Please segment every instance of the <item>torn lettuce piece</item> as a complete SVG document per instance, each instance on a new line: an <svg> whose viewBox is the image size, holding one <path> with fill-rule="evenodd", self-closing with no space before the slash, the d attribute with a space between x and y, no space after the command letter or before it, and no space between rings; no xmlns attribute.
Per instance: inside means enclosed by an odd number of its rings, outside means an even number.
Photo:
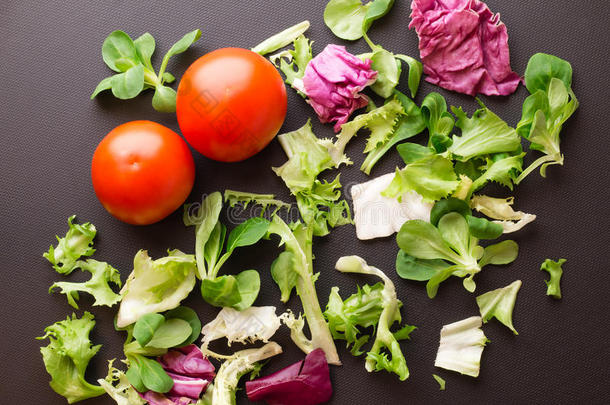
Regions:
<svg viewBox="0 0 610 405"><path fill-rule="evenodd" d="M463 214L456 212L449 212L441 217L437 226L423 220L412 220L405 223L397 235L397 244L407 255L419 260L441 260L448 263L445 268L441 262L434 262L435 272L430 277L426 286L428 296L433 299L436 295L440 284L451 276L466 277L463 281L464 288L469 292L473 292L477 288L473 278L486 264L508 264L515 260L518 253L518 245L513 241L505 241L483 248L478 243L478 239L471 234L470 226Z"/></svg>
<svg viewBox="0 0 610 405"><path fill-rule="evenodd" d="M513 331L516 336L518 334L513 325L512 319L512 315L518 292L522 284L521 280L516 280L516 281L505 287L493 290L476 297L476 301L478 306L484 323L493 317Z"/></svg>
<svg viewBox="0 0 610 405"><path fill-rule="evenodd" d="M435 380L439 385L439 389L440 391L444 391L446 386L446 381L441 377L435 374L432 374L432 375Z"/></svg>
<svg viewBox="0 0 610 405"><path fill-rule="evenodd" d="M276 197L272 194L264 194L244 193L239 191L229 190L225 190L224 195L224 201L229 204L230 207L234 207L238 203L242 205L244 209L251 203L255 205L260 205L263 213L270 206L276 207L272 213L273 214L283 208L290 209L290 204L274 198Z"/></svg>
<svg viewBox="0 0 610 405"><path fill-rule="evenodd" d="M344 151L346 146L353 137L356 136L357 132L364 128L368 129L370 132L364 152L365 154L376 153L377 148L383 148L391 139L400 117L406 113L401 102L396 99L393 99L382 106L374 109L364 114L360 114L350 121L341 126L341 132L338 134L334 143L327 141L323 142L327 147L333 161L337 167L342 163L351 164L351 161L345 156ZM370 161L366 163L370 166Z"/></svg>
<svg viewBox="0 0 610 405"><path fill-rule="evenodd" d="M399 231L401 226L408 220L415 219L428 220L432 204L423 201L422 197L414 191L410 191L402 195L400 200L382 195L383 191L390 185L395 173L389 173L364 183L355 185L351 189L354 213L354 222L358 239L365 240L388 236Z"/></svg>
<svg viewBox="0 0 610 405"><path fill-rule="evenodd" d="M282 349L276 342L270 342L259 348L241 350L226 358L219 369L214 380L214 384L211 395L212 399L211 403L215 405L229 405L237 403L235 397L239 380L243 375L255 369L257 365L257 362L265 360L278 354L282 353ZM217 355L202 347L204 354L215 358Z"/></svg>
<svg viewBox="0 0 610 405"><path fill-rule="evenodd" d="M50 246L49 251L43 254L43 257L47 259L58 273L68 275L76 268L76 262L83 256L90 256L96 251L93 247L93 240L96 235L96 229L94 225L88 222L83 224L74 224L75 215L71 215L68 219L69 230L63 238L56 236L58 243L56 247Z"/></svg>
<svg viewBox="0 0 610 405"><path fill-rule="evenodd" d="M547 166L556 164L563 165L564 157L560 150L560 134L563 125L572 115L580 105L571 87L572 81L572 68L570 63L555 56L541 53L537 53L530 58L525 74L525 80L526 86L531 95L524 102L521 120L517 125L517 133L530 142L530 149L541 151L545 154L536 160L522 172L514 183L519 184L525 177L539 167L541 176L546 177Z"/></svg>
<svg viewBox="0 0 610 405"><path fill-rule="evenodd" d="M454 126L454 118L448 111L446 102L443 96L436 92L431 92L423 99L421 107L421 113L426 127L429 133L429 137L428 146L434 148L437 153L442 153L446 151L447 147L451 145L452 140L449 136Z"/></svg>
<svg viewBox="0 0 610 405"><path fill-rule="evenodd" d="M234 342L242 343L253 342L260 340L266 343L272 337L280 326L280 318L275 314L276 308L272 306L258 307L252 306L242 311L238 311L232 308L226 307L219 312L215 319L204 326L202 331L203 335L202 341L204 346L207 346L211 341L226 337L229 346Z"/></svg>
<svg viewBox="0 0 610 405"><path fill-rule="evenodd" d="M491 181L495 182L512 190L513 188L513 183L517 184L515 173L522 172L523 157L526 153L521 153L514 156L500 157L496 160L489 158L486 159L486 164L480 168L483 172L471 185L468 197Z"/></svg>
<svg viewBox="0 0 610 405"><path fill-rule="evenodd" d="M386 15L390 10L394 4L394 0L374 0L363 4L361 0L330 0L325 7L324 16L324 21L326 25L337 37L347 40L356 40L361 38L368 30L374 21Z"/></svg>
<svg viewBox="0 0 610 405"><path fill-rule="evenodd" d="M482 318L478 316L474 316L463 320L443 326L441 330L439 347L435 362L435 366L449 370L456 371L462 374L474 377L478 377L480 370L480 361L483 350L488 340L481 329L482 323Z"/></svg>
<svg viewBox="0 0 610 405"><path fill-rule="evenodd" d="M153 261L144 250L139 250L134 259L134 269L128 278L121 292L122 298L117 317L117 327L123 328L134 323L142 316L149 313L157 313L176 308L183 299L187 297L195 285L196 262L194 256L185 254L177 250L170 251L168 256Z"/></svg>
<svg viewBox="0 0 610 405"><path fill-rule="evenodd" d="M313 59L312 50L312 42L303 35L299 35L293 42L293 49L280 52L269 57L270 61L285 75L285 82L295 89L302 97L306 97L301 88L302 80L305 74L305 70L309 63Z"/></svg>
<svg viewBox="0 0 610 405"><path fill-rule="evenodd" d="M290 44L307 31L310 26L310 22L306 20L286 29L279 33L272 36L251 49L252 51L261 55L265 55L269 53L274 52Z"/></svg>
<svg viewBox="0 0 610 405"><path fill-rule="evenodd" d="M423 197L424 201L431 202L447 197L458 187L459 183L450 160L439 155L432 155L407 165L404 169L396 169L395 175L390 185L382 194L388 197L401 199L402 195L410 191L414 191Z"/></svg>
<svg viewBox="0 0 610 405"><path fill-rule="evenodd" d="M365 367L368 372L384 370L397 374L401 382L409 377L409 371L398 341L408 338L415 327L406 325L396 332L391 332L390 327L396 322L400 324L402 320L400 312L401 302L397 299L394 284L380 269L368 265L362 258L356 256L343 256L336 263L336 269L342 272L366 274L377 276L383 280L383 289L381 293L381 305L382 309L377 323L375 339L371 350L367 353ZM363 342L357 342L360 346ZM391 357L388 358L388 351Z"/></svg>
<svg viewBox="0 0 610 405"><path fill-rule="evenodd" d="M304 126L295 131L279 135L278 138L289 160L281 166L273 169L276 174L281 177L284 182L296 199L299 210L305 224L313 229L313 235L323 236L329 233L329 227L334 227L352 223L349 206L345 200L341 199L339 176L331 182L317 180L317 176L325 170L339 166L333 160L324 142L316 137L311 128L311 123L309 120Z"/></svg>
<svg viewBox="0 0 610 405"><path fill-rule="evenodd" d="M69 404L102 395L106 392L101 386L91 384L85 380L85 372L90 360L100 350L101 345L92 346L89 335L95 325L94 316L86 311L79 320L74 313L65 320L57 322L45 328L45 335L36 339L42 340L49 338L49 345L40 348L46 369L51 377L50 387L57 393L65 397Z"/></svg>
<svg viewBox="0 0 610 405"><path fill-rule="evenodd" d="M76 262L75 267L91 274L91 278L88 281L80 283L74 282L55 282L49 289L49 294L59 287L61 293L66 295L69 304L78 310L78 305L76 301L79 299L79 292L86 292L93 296L95 300L92 306L107 306L111 307L121 300L121 295L114 292L108 283L112 283L121 288L122 284L119 271L107 263L91 259L87 259L89 260Z"/></svg>
<svg viewBox="0 0 610 405"><path fill-rule="evenodd" d="M399 116L391 134L366 153L366 157L360 169L368 175L376 163L396 144L412 137L422 132L425 128L425 124L422 117L421 111L417 105L405 95L394 89L394 99L402 105L403 111Z"/></svg>
<svg viewBox="0 0 610 405"><path fill-rule="evenodd" d="M517 151L520 147L520 139L515 130L499 117L485 106L480 100L477 100L482 108L476 111L470 119L461 108L452 107L452 110L458 119L455 124L462 132L462 136L453 135L452 144L448 150L456 160L463 161L467 161L475 157L497 153Z"/></svg>
<svg viewBox="0 0 610 405"><path fill-rule="evenodd" d="M511 233L519 230L536 219L536 215L525 213L521 211L515 211L512 207L514 201L514 197L502 198L495 198L483 195L473 195L470 204L472 208L495 220L494 222L500 224L503 228L505 233Z"/></svg>
<svg viewBox="0 0 610 405"><path fill-rule="evenodd" d="M110 360L108 366L108 373L106 377L102 379L98 379L99 384L111 398L115 401L117 405L142 405L146 404L146 401L140 397L138 393L130 383L123 371L119 370L113 366L114 360Z"/></svg>
<svg viewBox="0 0 610 405"><path fill-rule="evenodd" d="M561 279L563 272L562 265L568 260L564 259L559 259L558 261L554 261L550 259L546 259L541 266L541 270L546 271L550 274L550 280L545 282L547 285L547 295L552 297L558 299L562 298L560 284Z"/></svg>

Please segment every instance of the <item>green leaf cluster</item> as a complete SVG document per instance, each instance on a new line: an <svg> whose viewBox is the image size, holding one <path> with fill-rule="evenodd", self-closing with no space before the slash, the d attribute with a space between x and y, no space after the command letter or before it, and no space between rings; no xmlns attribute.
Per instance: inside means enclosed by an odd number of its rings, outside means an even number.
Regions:
<svg viewBox="0 0 610 405"><path fill-rule="evenodd" d="M185 35L168 50L163 59L159 70L156 74L152 65L151 58L156 46L154 37L148 32L133 40L125 32L118 30L111 32L102 45L102 56L104 61L109 68L118 73L102 80L91 95L91 99L95 98L102 91L111 90L114 96L120 99L130 99L135 97L145 89L155 89L152 101L153 108L158 111L170 113L176 111L176 91L164 84L175 82L175 77L166 70L170 58L185 51L201 37L201 31L197 29Z"/></svg>
<svg viewBox="0 0 610 405"><path fill-rule="evenodd" d="M401 381L409 377L409 373L405 358L398 342L409 338L410 334L417 327L406 325L395 332L391 332L390 328L396 323L400 324L402 320L400 310L402 303L397 298L393 282L380 270L367 264L363 259L357 256L344 256L337 261L336 269L342 272L357 273L377 276L384 281L373 286L366 285L344 301L339 296L337 286L332 289L325 315L329 321L329 325L335 339L342 339L347 341L348 346L352 346L351 352L355 355L362 355L361 347L368 342L370 335L361 333L360 328L375 327L376 331L374 343L366 355L365 367L369 372L385 370L397 374Z"/></svg>
<svg viewBox="0 0 610 405"><path fill-rule="evenodd" d="M69 230L63 238L56 236L58 243L56 247L50 246L49 251L43 254L43 257L47 259L58 273L66 275L70 274L77 266L77 261L83 256L91 256L96 251L93 247L93 241L97 231L94 225L88 222L83 224L74 224L75 215L71 215L68 219Z"/></svg>
<svg viewBox="0 0 610 405"><path fill-rule="evenodd" d="M230 307L240 310L246 309L252 305L257 297L260 289L260 276L256 270L246 270L236 275L218 275L220 269L233 253L236 248L254 245L267 234L271 222L261 217L251 218L240 224L227 235L226 226L220 222L219 217L223 202L222 196L218 191L206 197L201 204L198 210L194 213L195 222L189 216L191 206L185 206L185 225L196 225L196 235L195 256L197 264L198 275L201 280L201 294L205 301L214 306L221 307Z"/></svg>
<svg viewBox="0 0 610 405"><path fill-rule="evenodd" d="M526 99L523 105L521 121L517 124L517 133L530 142L530 149L541 151L544 155L532 163L516 180L517 185L522 180L539 166L542 177L546 177L547 166L556 164L563 165L564 158L560 150L560 133L563 125L573 114L580 105L571 87L572 79L572 68L570 63L555 56L541 53L537 53L530 58L525 74L525 80L526 86L531 95Z"/></svg>
<svg viewBox="0 0 610 405"><path fill-rule="evenodd" d="M86 369L91 359L100 349L101 345L92 346L89 335L95 324L94 317L90 312L85 312L82 318L78 319L74 313L65 320L57 322L45 328L45 335L36 339L49 339L49 344L45 347L41 347L41 351L46 370L51 376L50 386L57 393L65 397L69 404L105 394L105 390L100 386L92 384L86 381L85 376Z"/></svg>
<svg viewBox="0 0 610 405"><path fill-rule="evenodd" d="M431 222L416 220L407 221L397 235L397 243L401 250L398 254L396 264L397 272L402 278L427 282L427 291L430 298L435 297L440 283L452 276L464 277L463 286L472 293L476 287L473 277L487 264L501 265L510 263L516 259L518 252L518 246L513 240L507 240L483 248L479 243L479 239L492 239L502 234L502 227L484 219L471 216L470 209L466 203L457 199L447 199L435 204L431 213Z"/></svg>

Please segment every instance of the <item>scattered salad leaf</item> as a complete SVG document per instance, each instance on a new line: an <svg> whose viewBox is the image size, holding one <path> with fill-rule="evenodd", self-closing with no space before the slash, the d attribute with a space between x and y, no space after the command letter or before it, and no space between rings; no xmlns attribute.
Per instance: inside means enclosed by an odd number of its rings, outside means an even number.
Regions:
<svg viewBox="0 0 610 405"><path fill-rule="evenodd" d="M325 23L337 37L347 40L356 40L362 37L368 30L374 21L386 15L390 10L394 4L394 0L374 0L363 4L361 0L330 0L327 5L324 12L324 19Z"/></svg>
<svg viewBox="0 0 610 405"><path fill-rule="evenodd" d="M504 198L495 198L483 195L473 195L470 204L473 209L474 209L497 221L493 221L502 226L504 233L511 233L519 230L536 219L536 215L525 213L521 211L514 211L512 207L514 201L514 197Z"/></svg>
<svg viewBox="0 0 610 405"><path fill-rule="evenodd" d="M406 192L400 200L386 197L381 193L390 185L395 173L389 173L366 182L352 186L351 190L354 213L354 222L358 239L365 240L388 236L398 231L407 220L416 219L427 219L430 215L431 204L423 201L422 197L414 191Z"/></svg>
<svg viewBox="0 0 610 405"><path fill-rule="evenodd" d="M344 46L329 44L325 49L308 63L302 79L295 80L291 85L308 97L308 102L314 109L322 123L335 122L334 128L335 132L339 132L341 126L347 122L354 111L366 106L369 102L368 97L360 93L365 87L374 83L377 77L377 72L371 68L372 61L368 59L364 61L348 52Z"/></svg>
<svg viewBox="0 0 610 405"><path fill-rule="evenodd" d="M516 182L516 177L514 174L522 171L523 156L526 154L522 153L515 156L501 157L497 160L495 160L488 158L485 165L481 167L484 171L471 185L468 197L491 181L495 182L512 190L513 188L513 182Z"/></svg>
<svg viewBox="0 0 610 405"><path fill-rule="evenodd" d="M530 149L542 151L545 155L534 161L514 182L519 184L526 176L539 167L541 176L546 178L546 168L550 165L556 164L563 165L564 158L560 150L560 133L563 125L579 106L578 101L571 87L572 77L572 67L568 62L552 55L537 53L530 58L525 74L525 81L527 88L531 95L524 101L521 121L517 125L518 134L530 141Z"/></svg>
<svg viewBox="0 0 610 405"><path fill-rule="evenodd" d="M433 377L439 385L439 389L440 391L444 391L446 386L446 381L441 377L435 374L432 374Z"/></svg>
<svg viewBox="0 0 610 405"><path fill-rule="evenodd" d="M261 55L265 55L276 51L292 43L309 29L310 25L309 21L306 20L297 24L267 39L250 50Z"/></svg>
<svg viewBox="0 0 610 405"><path fill-rule="evenodd" d="M130 99L135 97L143 90L150 88L156 89L152 101L153 108L160 112L176 112L176 91L164 85L175 81L174 76L165 71L170 58L185 51L201 37L201 30L196 30L188 33L172 46L163 58L159 72L155 73L151 63L151 57L155 49L155 41L151 34L146 33L135 40L131 39L129 35L122 31L116 30L109 34L102 46L102 57L107 66L118 74L104 79L100 82L92 94L91 99L95 98L102 91L111 90L114 96L120 99Z"/></svg>
<svg viewBox="0 0 610 405"><path fill-rule="evenodd" d="M242 311L238 311L228 307L223 308L218 314L215 319L204 326L202 331L203 335L202 341L205 348L212 341L221 338L226 337L229 347L233 342L244 343L249 343L260 340L266 343L275 333L280 326L280 318L275 314L276 308L272 306L258 307L252 306Z"/></svg>
<svg viewBox="0 0 610 405"><path fill-rule="evenodd" d="M451 265L440 259L419 259L409 255L401 249L397 254L396 263L396 269L397 273L401 278L410 280L421 281L427 281L435 275L449 267Z"/></svg>
<svg viewBox="0 0 610 405"><path fill-rule="evenodd" d="M265 401L269 404L315 405L327 402L332 397L332 388L328 364L322 349L316 349L307 355L305 359L265 377L246 382L246 393L250 401Z"/></svg>
<svg viewBox="0 0 610 405"><path fill-rule="evenodd" d="M462 109L453 107L452 110L458 119L455 124L462 132L462 136L458 137L454 135L452 145L447 149L456 159L462 161L466 161L479 156L504 152L512 152L518 150L521 146L519 137L514 129L508 126L508 124L490 110L479 100L478 101L482 108L478 110L473 114L472 118L468 118Z"/></svg>
<svg viewBox="0 0 610 405"><path fill-rule="evenodd" d="M434 148L439 153L443 153L452 142L449 136L454 126L454 117L449 113L445 99L440 93L432 92L426 96L422 102L421 109L422 116L429 133L429 137L428 146Z"/></svg>
<svg viewBox="0 0 610 405"><path fill-rule="evenodd" d="M120 287L122 284L119 271L107 263L91 259L85 261L80 261L76 262L75 267L87 272L91 273L91 277L88 281L80 283L74 282L56 282L48 289L51 294L56 288L60 289L62 294L65 294L71 307L78 309L78 306L76 302L79 298L79 292L86 292L93 296L95 300L92 306L107 306L111 307L121 300L121 295L115 293L108 283L112 283Z"/></svg>
<svg viewBox="0 0 610 405"><path fill-rule="evenodd" d="M135 323L133 331L133 336L138 343L142 346L146 345L152 340L155 333L159 328L165 321L165 317L163 315L155 313L150 313L143 316Z"/></svg>
<svg viewBox="0 0 610 405"><path fill-rule="evenodd" d="M474 316L442 327L441 332L440 343L435 362L435 366L454 371L474 377L478 377L480 370L480 360L485 345L488 340L481 329L482 323L482 318L478 316Z"/></svg>
<svg viewBox="0 0 610 405"><path fill-rule="evenodd" d="M425 260L427 265L432 266L438 270L430 278L426 286L429 298L435 297L440 283L451 276L466 277L463 282L464 286L469 292L473 292L476 287L473 277L487 264L506 264L512 262L516 257L518 250L517 244L513 241L505 241L489 246L484 249L478 245L478 239L472 235L467 220L459 212L450 212L440 219L437 227L430 223L420 220L413 220L405 223L397 235L398 246L408 255L416 259ZM443 269L439 259L450 263ZM414 271L402 271L411 278Z"/></svg>
<svg viewBox="0 0 610 405"><path fill-rule="evenodd" d="M67 275L71 273L77 266L75 265L81 256L90 256L96 251L93 247L93 240L97 232L95 226L89 222L82 224L73 224L75 215L71 215L68 219L69 230L63 238L56 236L58 243L57 247L50 246L49 251L42 255L52 264L54 269L59 273Z"/></svg>
<svg viewBox="0 0 610 405"><path fill-rule="evenodd" d="M304 35L300 35L293 41L293 50L286 50L270 56L269 58L272 63L281 70L285 77L285 82L295 89L304 98L307 96L295 87L295 81L300 87L300 85L305 74L305 70L313 57L311 48L312 44Z"/></svg>
<svg viewBox="0 0 610 405"><path fill-rule="evenodd" d="M484 323L485 323L494 316L495 318L510 329L517 335L518 334L513 325L512 318L513 311L518 292L522 284L521 280L516 280L516 281L505 287L488 292L476 297L476 300Z"/></svg>
<svg viewBox="0 0 610 405"><path fill-rule="evenodd" d="M409 373L404 356L399 345L398 340L406 339L415 328L414 326L405 325L398 332L391 332L390 327L396 322L401 323L400 308L402 304L397 298L393 282L380 270L367 264L363 259L357 256L346 256L340 258L336 264L336 269L342 272L357 273L375 275L383 280L383 288L380 295L374 294L366 299L362 303L364 307L375 303L382 308L378 319L374 322L377 324L375 340L371 349L367 354L365 368L370 372L384 370L397 374L401 381L409 377ZM371 320L365 318L363 325L357 321L356 325L347 323L344 327L338 328L345 331L349 326L353 331L348 333L354 333L353 328L359 325L366 327L370 325ZM358 303L359 299L350 297L353 303ZM368 316L376 315L376 311L367 313ZM361 346L363 342L356 339L355 343ZM341 316L341 312L334 315ZM391 357L388 358L388 351ZM345 318L347 314L342 314ZM354 319L349 319L354 323Z"/></svg>
<svg viewBox="0 0 610 405"><path fill-rule="evenodd" d="M57 322L45 328L45 335L36 339L49 339L49 344L45 347L41 347L41 351L46 370L51 376L50 386L58 394L64 396L69 403L77 402L85 399L99 396L105 393L104 388L91 384L85 380L85 372L90 360L100 349L101 345L92 346L89 335L95 324L94 317L91 313L85 312L81 319L77 318L75 314L68 316L66 320Z"/></svg>
<svg viewBox="0 0 610 405"><path fill-rule="evenodd" d="M108 373L106 377L102 379L98 379L98 383L115 402L118 405L144 405L146 402L139 395L130 383L124 372L119 370L113 366L114 360L110 360L108 366Z"/></svg>
<svg viewBox="0 0 610 405"><path fill-rule="evenodd" d="M541 270L546 271L550 274L550 280L545 282L547 285L547 295L557 299L559 299L562 297L561 292L560 283L563 272L562 265L568 260L564 259L559 259L558 261L554 261L550 259L546 259L541 266Z"/></svg>
<svg viewBox="0 0 610 405"><path fill-rule="evenodd" d="M428 76L427 81L447 89L471 95L479 93L487 95L508 95L514 93L522 79L511 70L506 26L500 20L499 14L492 13L486 4L479 0L459 0L450 2L441 0L414 0L411 4L412 13L409 28L415 28L419 38L419 46L421 58L424 64L424 71Z"/></svg>
<svg viewBox="0 0 610 405"><path fill-rule="evenodd" d="M177 250L170 251L168 256L153 261L148 255L146 251L140 250L134 258L134 269L128 278L121 292L122 297L117 319L117 327L123 328L134 323L143 316L149 313L158 313L177 307L184 298L186 298L195 285L196 266L194 257L183 253Z"/></svg>
<svg viewBox="0 0 610 405"><path fill-rule="evenodd" d="M282 353L282 349L276 342L270 342L259 348L242 350L235 353L226 359L219 369L215 379L212 394L212 404L235 404L235 395L239 379L244 375L251 371L256 367L256 363ZM203 348L204 353L208 353L212 356L216 355Z"/></svg>

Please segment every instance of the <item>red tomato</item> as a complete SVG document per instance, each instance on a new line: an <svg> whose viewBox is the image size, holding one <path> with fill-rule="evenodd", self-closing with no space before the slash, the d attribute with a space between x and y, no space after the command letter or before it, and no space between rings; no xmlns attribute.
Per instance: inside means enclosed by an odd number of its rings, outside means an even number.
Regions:
<svg viewBox="0 0 610 405"><path fill-rule="evenodd" d="M99 144L93 156L91 169L93 186L97 197L108 212L120 220L135 225L146 225L160 221L177 209L187 198L194 184L195 169L192 155L186 143L177 133L162 125L149 121L133 121L121 125L112 130Z"/></svg>
<svg viewBox="0 0 610 405"><path fill-rule="evenodd" d="M275 67L263 57L249 50L238 48L222 48L207 54L196 60L187 70L182 78L177 91L177 117L180 128L187 141L197 150L207 157L219 161L230 162L241 161L261 151L275 136L282 126L286 113L287 105L286 90L282 79Z"/></svg>

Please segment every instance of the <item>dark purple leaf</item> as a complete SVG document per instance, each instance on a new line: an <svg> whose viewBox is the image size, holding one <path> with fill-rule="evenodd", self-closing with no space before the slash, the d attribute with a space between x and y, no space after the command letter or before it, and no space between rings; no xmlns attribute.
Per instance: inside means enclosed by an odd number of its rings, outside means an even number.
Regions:
<svg viewBox="0 0 610 405"><path fill-rule="evenodd" d="M246 383L246 390L248 397L251 401L265 401L270 405L314 405L326 402L332 397L332 387L330 379L328 364L323 349L316 349L307 355L305 359L270 375Z"/></svg>

